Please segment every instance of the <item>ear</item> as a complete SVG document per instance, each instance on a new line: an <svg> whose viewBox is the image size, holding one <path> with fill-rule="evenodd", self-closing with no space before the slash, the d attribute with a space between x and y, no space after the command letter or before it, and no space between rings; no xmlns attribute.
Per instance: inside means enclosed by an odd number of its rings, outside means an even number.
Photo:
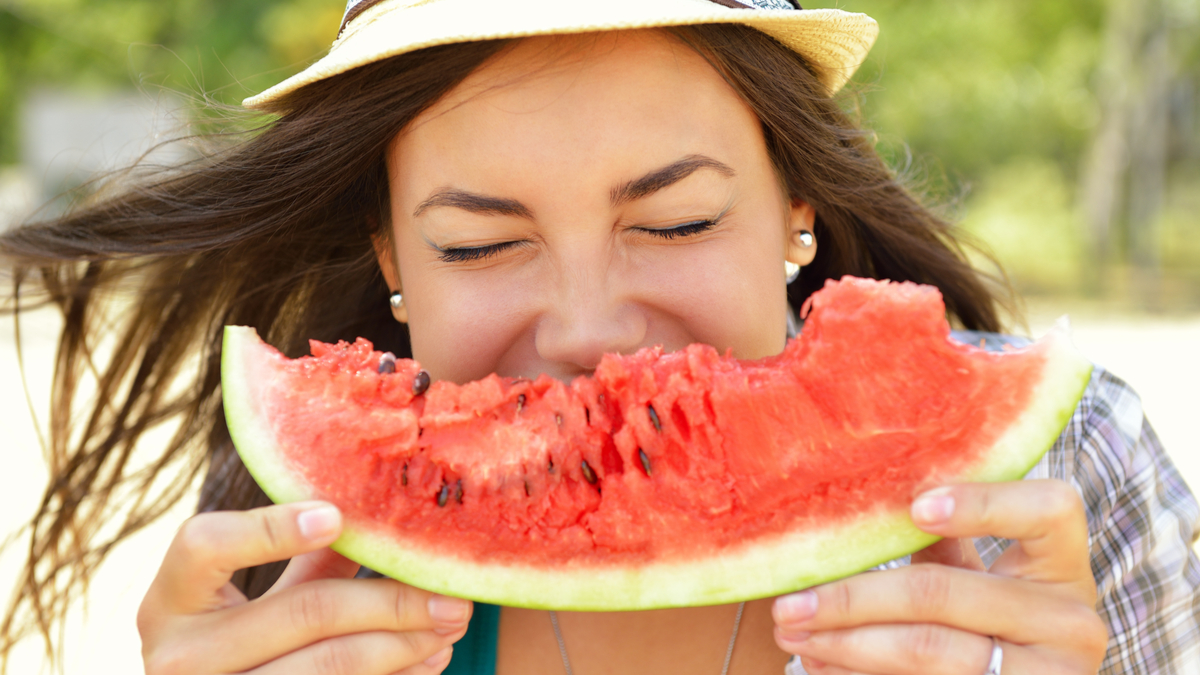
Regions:
<svg viewBox="0 0 1200 675"><path fill-rule="evenodd" d="M384 237L377 235L372 235L372 243L381 272L391 293L401 292L402 288L399 277L398 268L395 263L394 248ZM401 323L408 323L407 307L403 304L398 308L393 308L392 312L396 320Z"/></svg>
<svg viewBox="0 0 1200 675"><path fill-rule="evenodd" d="M788 223L788 233L784 259L803 267L811 263L815 257L817 246L814 231L816 213L814 208L805 201L796 199L792 203ZM806 238L810 242L809 246L804 244ZM806 232L810 237L803 237Z"/></svg>

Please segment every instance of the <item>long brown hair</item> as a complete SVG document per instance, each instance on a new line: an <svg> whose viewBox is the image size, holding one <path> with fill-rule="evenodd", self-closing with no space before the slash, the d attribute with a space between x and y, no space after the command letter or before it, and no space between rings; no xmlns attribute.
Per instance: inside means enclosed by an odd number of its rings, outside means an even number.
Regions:
<svg viewBox="0 0 1200 675"><path fill-rule="evenodd" d="M364 336L400 356L410 355L407 331L387 310L387 290L376 264L370 238L388 233L388 191L384 149L405 125L508 43L496 41L431 48L364 67L305 87L273 105L276 119L234 138L216 138L227 146L176 168L126 176L92 202L58 219L27 224L0 237L0 261L14 276L8 312L51 303L65 318L55 366L48 452L51 480L28 529L30 543L25 568L0 630L0 657L19 639L37 630L53 659L52 629L111 548L183 498L202 475L200 510L243 509L269 503L236 458L225 424L219 390L220 333L225 324L250 325L289 356L305 353L308 338L332 341ZM950 225L918 202L879 158L866 135L824 91L803 59L760 32L738 25L681 27L666 31L704 55L754 109L762 123L772 161L790 196L805 199L817 209L818 258L788 290L794 308L827 280L849 274L932 284L942 290L950 315L968 329L999 330L996 289L966 262ZM282 563L239 572L234 582L252 598L265 591L282 570ZM170 424L178 425L165 449L146 462L133 461L134 447L149 431ZM93 372L98 396L78 415L80 382ZM124 292L118 317L103 311Z"/></svg>

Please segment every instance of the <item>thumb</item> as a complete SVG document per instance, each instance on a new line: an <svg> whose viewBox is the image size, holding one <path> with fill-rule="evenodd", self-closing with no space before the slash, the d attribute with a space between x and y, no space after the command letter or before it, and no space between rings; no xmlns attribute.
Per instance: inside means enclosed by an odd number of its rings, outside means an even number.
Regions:
<svg viewBox="0 0 1200 675"><path fill-rule="evenodd" d="M292 558L281 576L265 595L270 595L307 582L322 579L345 579L354 577L360 566L329 548L324 548Z"/></svg>
<svg viewBox="0 0 1200 675"><path fill-rule="evenodd" d="M986 571L986 568L971 539L949 538L940 540L927 548L913 554L911 560L912 564L931 563L977 571Z"/></svg>
<svg viewBox="0 0 1200 675"><path fill-rule="evenodd" d="M160 609L173 614L190 614L215 610L230 604L230 593L227 585L234 572L243 568L291 558L329 546L340 534L342 525L340 512L332 505L320 502L306 502L265 507L248 511L210 512L195 516L187 521L171 543L158 574L147 594L147 601L152 609Z"/></svg>

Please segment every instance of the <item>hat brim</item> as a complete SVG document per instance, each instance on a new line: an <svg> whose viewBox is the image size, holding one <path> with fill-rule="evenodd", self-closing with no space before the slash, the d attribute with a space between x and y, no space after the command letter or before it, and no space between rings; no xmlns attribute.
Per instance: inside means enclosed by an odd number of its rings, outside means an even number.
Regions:
<svg viewBox="0 0 1200 675"><path fill-rule="evenodd" d="M547 35L723 23L745 24L769 35L805 58L831 95L841 89L865 59L878 34L878 24L867 15L832 9L796 10L729 9L708 0L605 0L598 2L570 0L385 0L363 12L349 23L328 54L307 69L243 103L250 109L270 109L276 100L307 85L380 60L429 47L466 42Z"/></svg>

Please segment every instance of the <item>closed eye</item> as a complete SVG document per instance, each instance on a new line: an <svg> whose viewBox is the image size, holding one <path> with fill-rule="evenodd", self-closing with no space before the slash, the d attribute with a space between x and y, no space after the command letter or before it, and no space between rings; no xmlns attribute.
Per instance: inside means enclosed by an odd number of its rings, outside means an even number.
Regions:
<svg viewBox="0 0 1200 675"><path fill-rule="evenodd" d="M682 224L669 228L642 229L646 232L667 239L672 239L699 234L712 229L717 224L716 220L702 220Z"/></svg>
<svg viewBox="0 0 1200 675"><path fill-rule="evenodd" d="M467 262L483 260L525 243L521 241L511 241L484 246L472 247L439 249L439 260L449 263Z"/></svg>

